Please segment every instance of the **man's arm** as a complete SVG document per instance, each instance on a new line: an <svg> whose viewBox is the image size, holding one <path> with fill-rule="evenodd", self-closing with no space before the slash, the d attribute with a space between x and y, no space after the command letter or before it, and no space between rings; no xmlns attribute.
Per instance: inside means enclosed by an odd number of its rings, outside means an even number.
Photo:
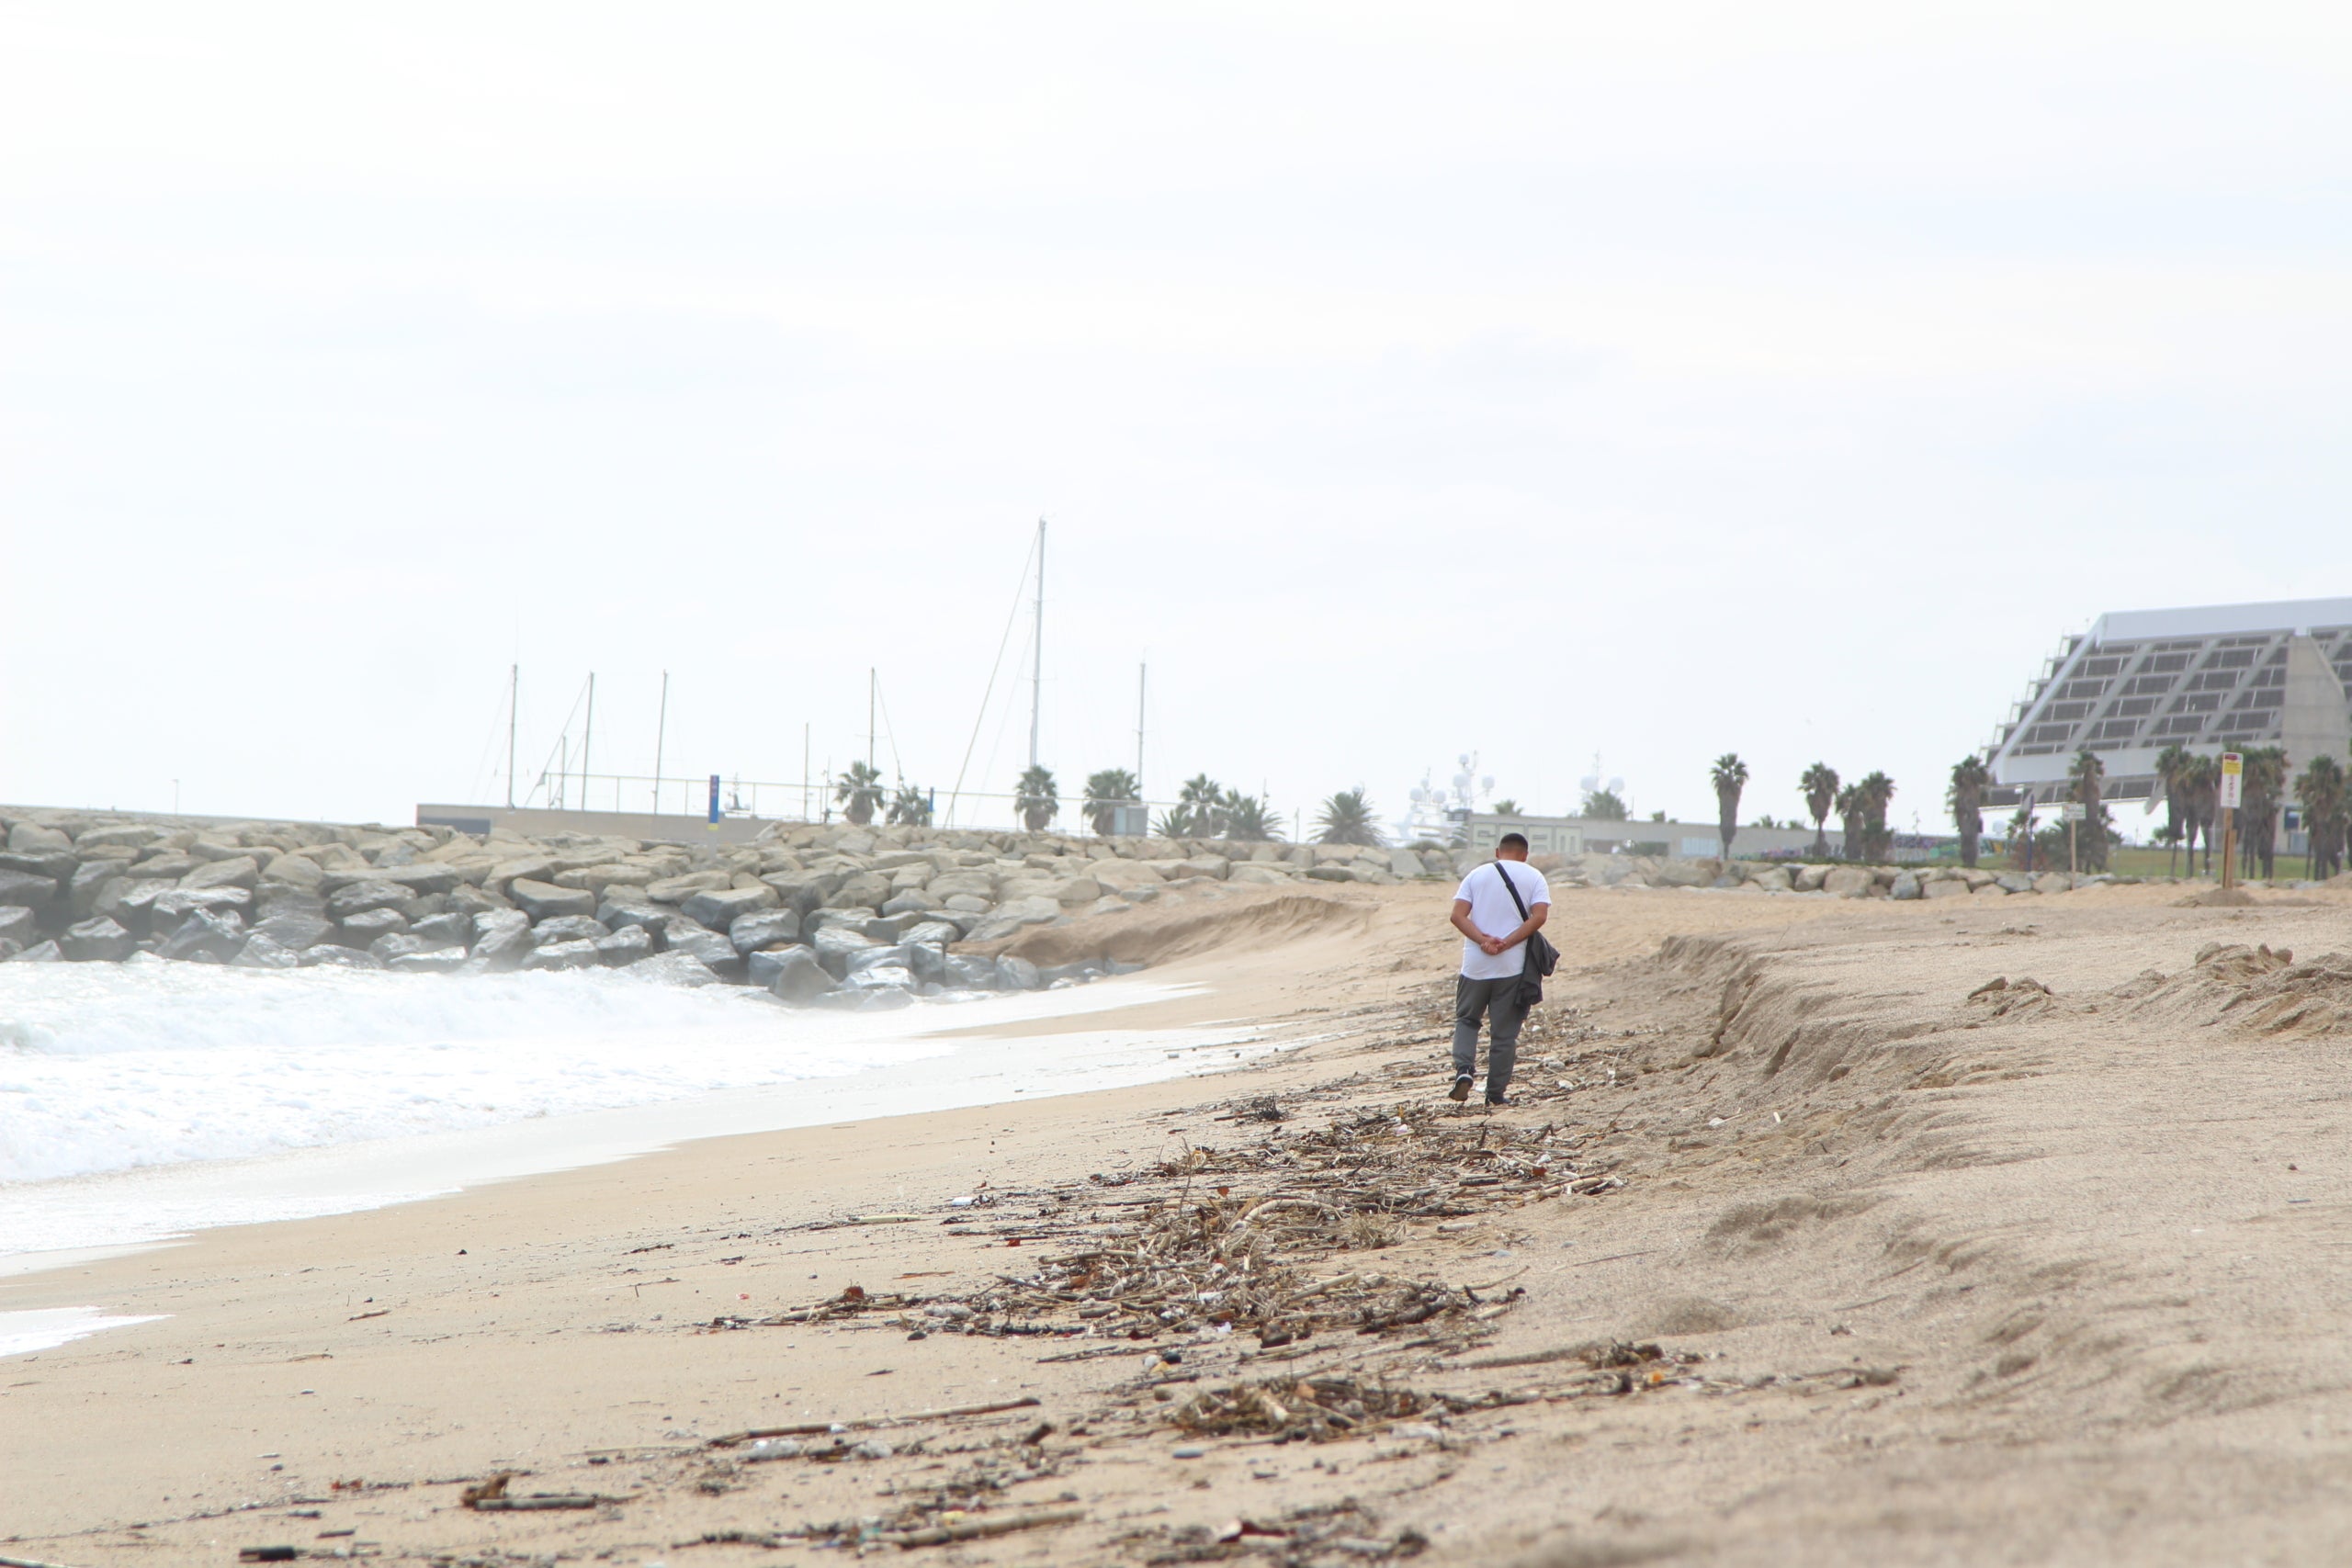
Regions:
<svg viewBox="0 0 2352 1568"><path fill-rule="evenodd" d="M1479 931L1470 919L1471 903L1458 897L1453 903L1450 923L1488 955L1498 955L1512 943L1491 937Z"/></svg>

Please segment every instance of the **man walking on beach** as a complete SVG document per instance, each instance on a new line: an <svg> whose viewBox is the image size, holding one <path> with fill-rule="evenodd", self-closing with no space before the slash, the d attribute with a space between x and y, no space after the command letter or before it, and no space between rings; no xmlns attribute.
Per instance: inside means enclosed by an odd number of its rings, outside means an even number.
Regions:
<svg viewBox="0 0 2352 1568"><path fill-rule="evenodd" d="M1526 863L1529 840L1516 831L1502 836L1493 863L1474 868L1459 885L1450 921L1466 938L1457 990L1453 1052L1455 1077L1449 1098L1465 1101L1475 1080L1476 1046L1482 1017L1488 1022L1490 1034L1486 1103L1502 1106L1515 1063L1517 1041L1528 1006L1521 998L1527 940L1546 923L1551 900L1545 877Z"/></svg>

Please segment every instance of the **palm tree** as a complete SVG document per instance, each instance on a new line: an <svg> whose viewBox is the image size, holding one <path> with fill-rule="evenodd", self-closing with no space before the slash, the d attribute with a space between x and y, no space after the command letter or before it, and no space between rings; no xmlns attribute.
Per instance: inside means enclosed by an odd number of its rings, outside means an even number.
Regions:
<svg viewBox="0 0 2352 1568"><path fill-rule="evenodd" d="M897 826L927 827L931 825L933 807L928 793L917 785L902 784L890 802L887 816L888 824Z"/></svg>
<svg viewBox="0 0 2352 1568"><path fill-rule="evenodd" d="M1042 765L1032 765L1021 774L1016 784L1014 807L1027 831L1041 832L1058 812L1057 786L1053 773Z"/></svg>
<svg viewBox="0 0 2352 1568"><path fill-rule="evenodd" d="M1494 801L1488 809L1492 815L1514 817L1521 814L1521 807L1515 798L1507 797Z"/></svg>
<svg viewBox="0 0 2352 1568"><path fill-rule="evenodd" d="M1612 791L1603 789L1594 791L1585 795L1580 805L1578 814L1582 818L1593 820L1625 821L1629 817L1629 808L1622 796Z"/></svg>
<svg viewBox="0 0 2352 1568"><path fill-rule="evenodd" d="M1872 771L1856 786L1862 797L1869 859L1875 863L1890 859L1892 852L1891 836L1887 828L1887 811L1896 787L1883 772Z"/></svg>
<svg viewBox="0 0 2352 1568"><path fill-rule="evenodd" d="M1995 781L1987 765L1973 752L1952 767L1947 799L1959 834L1962 863L1967 868L1976 868L1983 829L1982 808L1985 793Z"/></svg>
<svg viewBox="0 0 2352 1568"><path fill-rule="evenodd" d="M2160 752L2154 763L2155 786L2163 791L2166 812L2166 832L2156 835L2174 846L2169 873L2177 874L2177 847L2181 840L2185 808L2183 780L2191 754L2177 742L2166 745Z"/></svg>
<svg viewBox="0 0 2352 1568"><path fill-rule="evenodd" d="M1107 836L1112 832L1114 807L1140 805L1140 785L1134 774L1124 769L1114 768L1098 771L1088 777L1081 811L1095 833Z"/></svg>
<svg viewBox="0 0 2352 1568"><path fill-rule="evenodd" d="M2267 881L2273 875L2278 819L2285 794L2290 761L2282 746L2249 747L2244 754L2243 807L2242 815L2245 873L2251 877L2258 862L2262 879Z"/></svg>
<svg viewBox="0 0 2352 1568"><path fill-rule="evenodd" d="M1381 847L1386 840L1377 823L1363 785L1353 789L1336 793L1325 801L1317 820L1318 842Z"/></svg>
<svg viewBox="0 0 2352 1568"><path fill-rule="evenodd" d="M1193 837L1195 825L1191 807L1177 805L1161 814L1153 828L1154 836L1171 840Z"/></svg>
<svg viewBox="0 0 2352 1568"><path fill-rule="evenodd" d="M1837 772L1825 762L1817 761L1806 769L1800 780L1800 787L1816 828L1815 855L1826 858L1828 852L1826 835L1826 821L1838 802L1840 782Z"/></svg>
<svg viewBox="0 0 2352 1568"><path fill-rule="evenodd" d="M2307 873L2312 880L2324 880L2335 874L2345 846L2347 799L2346 769L2330 755L2324 753L2314 757L2294 785L2302 808L2307 837Z"/></svg>
<svg viewBox="0 0 2352 1568"><path fill-rule="evenodd" d="M844 818L861 828L869 824L885 799L885 791L878 770L864 761L853 761L844 775L836 782L834 798L842 805Z"/></svg>
<svg viewBox="0 0 2352 1568"><path fill-rule="evenodd" d="M2220 773L2218 759L2210 755L2194 755L2183 773L2183 781L2188 854L2187 871L2192 877L2197 874L2195 846L2200 832L2205 840L2205 873L2211 875L2213 843L2212 826L2217 813Z"/></svg>
<svg viewBox="0 0 2352 1568"><path fill-rule="evenodd" d="M1861 860L1866 847L1865 823L1867 806L1859 784L1843 786L1836 795L1834 807L1841 821L1843 834L1842 853L1847 860Z"/></svg>
<svg viewBox="0 0 2352 1568"><path fill-rule="evenodd" d="M1224 829L1223 811L1226 795L1223 787L1204 773L1184 783L1180 789L1178 804L1183 810L1191 827L1190 836L1206 838L1219 837Z"/></svg>
<svg viewBox="0 0 2352 1568"><path fill-rule="evenodd" d="M1731 857L1731 847L1737 829L1736 817L1740 796L1749 774L1748 767L1736 753L1726 752L1714 761L1711 770L1711 778L1718 802L1719 833L1722 844L1722 859L1726 863Z"/></svg>
<svg viewBox="0 0 2352 1568"><path fill-rule="evenodd" d="M2105 767L2098 754L2086 748L2079 750L2069 768L2069 797L2083 806L2083 818L2075 835L2078 865L2098 872L2106 869L2109 827L2101 798Z"/></svg>
<svg viewBox="0 0 2352 1568"><path fill-rule="evenodd" d="M1262 797L1244 795L1236 791L1227 793L1221 803L1225 837L1238 841L1268 841L1277 837L1277 821Z"/></svg>

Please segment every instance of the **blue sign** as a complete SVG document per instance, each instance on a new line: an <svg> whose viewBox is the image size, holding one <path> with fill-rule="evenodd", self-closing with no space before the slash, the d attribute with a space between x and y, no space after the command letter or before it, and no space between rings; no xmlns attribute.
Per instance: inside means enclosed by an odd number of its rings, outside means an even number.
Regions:
<svg viewBox="0 0 2352 1568"><path fill-rule="evenodd" d="M720 799L721 780L719 775L714 774L708 777L709 791L708 799L708 824L715 829L720 819L721 812Z"/></svg>

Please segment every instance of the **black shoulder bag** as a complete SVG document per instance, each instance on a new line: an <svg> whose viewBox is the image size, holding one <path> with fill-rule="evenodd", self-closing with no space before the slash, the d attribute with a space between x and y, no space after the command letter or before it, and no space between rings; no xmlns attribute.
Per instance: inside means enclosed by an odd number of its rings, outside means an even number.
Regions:
<svg viewBox="0 0 2352 1568"><path fill-rule="evenodd" d="M1523 948L1523 964L1518 993L1522 1007L1531 1009L1543 1000L1543 981L1554 972L1559 957L1557 950L1539 931L1530 933ZM1529 917L1528 908L1513 880L1497 861L1493 865L1524 922Z"/></svg>

